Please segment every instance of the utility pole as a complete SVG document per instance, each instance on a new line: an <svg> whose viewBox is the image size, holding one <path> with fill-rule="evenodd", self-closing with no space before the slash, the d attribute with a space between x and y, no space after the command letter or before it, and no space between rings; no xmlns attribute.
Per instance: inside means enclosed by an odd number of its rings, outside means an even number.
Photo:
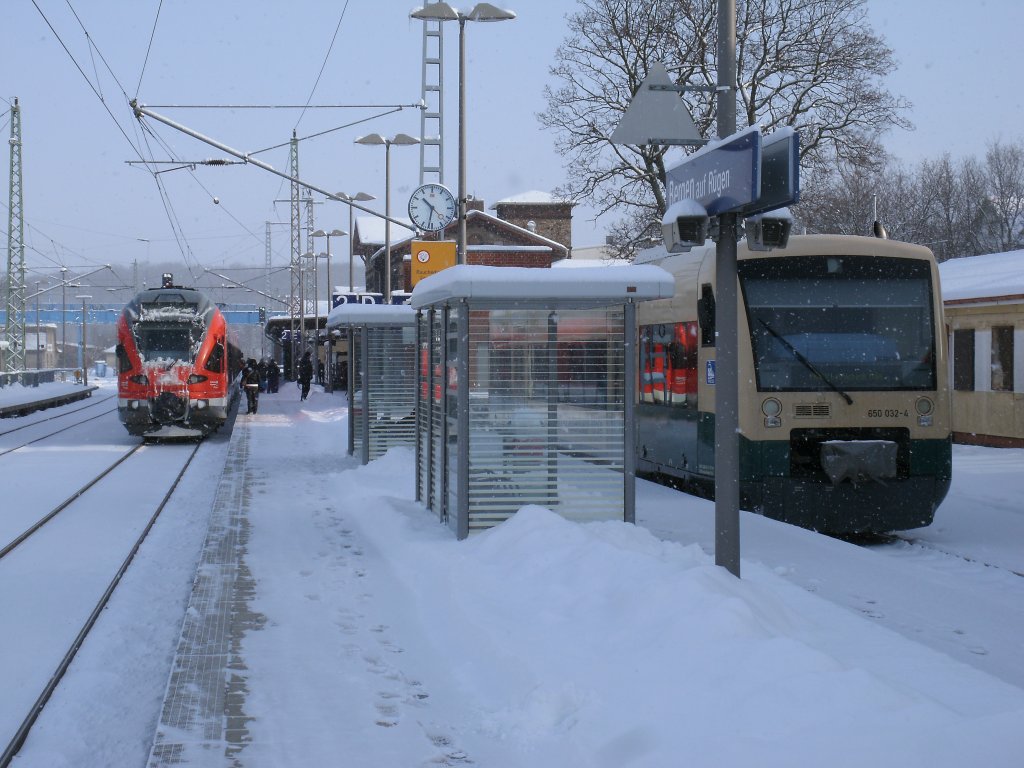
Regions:
<svg viewBox="0 0 1024 768"><path fill-rule="evenodd" d="M296 316L302 308L301 303L301 214L299 192L298 138L294 128L291 141L289 173L292 179L290 201L291 223L291 253L290 274L291 282L290 305L291 320L290 359L290 372L292 381L297 379L297 329Z"/></svg>
<svg viewBox="0 0 1024 768"><path fill-rule="evenodd" d="M716 385L715 470L716 564L727 569L736 577L740 577L739 462L738 406L739 394L738 377L737 212L719 214L719 235L716 246L716 269L717 297L716 322L719 336L716 349L717 380ZM720 139L731 136L736 132L736 13L735 0L718 0L718 31L717 126Z"/></svg>
<svg viewBox="0 0 1024 768"><path fill-rule="evenodd" d="M22 136L19 100L15 96L11 109L9 198L7 274L5 292L7 298L5 338L7 342L6 371L16 371L25 370L25 303L26 297L24 243L24 226L22 174Z"/></svg>
<svg viewBox="0 0 1024 768"><path fill-rule="evenodd" d="M318 316L316 294L316 258L311 258L312 264L304 271L304 293L305 301L303 309L304 316L312 316L314 325L313 342L314 350L317 342L317 320ZM312 192L307 189L305 198L306 216L306 247L303 253L314 253L314 241L312 233L315 229L314 222L314 202Z"/></svg>

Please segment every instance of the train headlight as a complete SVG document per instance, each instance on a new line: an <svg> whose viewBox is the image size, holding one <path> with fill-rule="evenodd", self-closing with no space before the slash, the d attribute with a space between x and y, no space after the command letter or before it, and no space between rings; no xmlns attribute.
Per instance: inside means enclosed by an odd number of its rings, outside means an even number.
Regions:
<svg viewBox="0 0 1024 768"><path fill-rule="evenodd" d="M188 377L187 381L189 385L200 383L208 380L208 377L200 374L193 374Z"/></svg>
<svg viewBox="0 0 1024 768"><path fill-rule="evenodd" d="M201 410L205 409L208 405L208 401L204 399L200 399L195 401L195 406L197 410Z"/></svg>
<svg viewBox="0 0 1024 768"><path fill-rule="evenodd" d="M764 426L767 428L781 427L781 420L780 415L782 411L782 404L777 398L767 398L762 403L761 409L764 416Z"/></svg>
<svg viewBox="0 0 1024 768"><path fill-rule="evenodd" d="M149 384L147 376L144 374L137 374L129 377L129 381L139 385L146 386Z"/></svg>
<svg viewBox="0 0 1024 768"><path fill-rule="evenodd" d="M918 415L918 425L922 427L929 427L933 425L933 420L934 404L932 400L926 397L919 397L915 404L915 408Z"/></svg>

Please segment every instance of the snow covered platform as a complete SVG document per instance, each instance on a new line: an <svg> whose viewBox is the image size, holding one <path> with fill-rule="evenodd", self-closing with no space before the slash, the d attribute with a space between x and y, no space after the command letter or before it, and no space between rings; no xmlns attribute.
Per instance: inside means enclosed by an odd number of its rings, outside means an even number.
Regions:
<svg viewBox="0 0 1024 768"><path fill-rule="evenodd" d="M973 556L960 567L910 543L867 549L743 512L743 580L713 565L714 504L639 481L636 521L572 522L538 506L525 507L501 524L459 542L415 497L415 453L400 447L365 465L342 452L347 416L344 398L315 386L306 402L290 384L261 399L258 415L238 415L219 480L187 499L192 507L212 504L206 540L173 661L155 685L131 668L96 663L78 682L116 681L116 693L62 713L42 747L84 755L79 760L25 759L25 765L274 766L675 766L955 768L966 765L1019 766L1024 718L1024 591L1019 519L1024 451L971 450L944 508L941 525L915 532L915 539ZM137 651L138 608L116 633L124 642L109 651ZM110 705L113 713L97 728L90 714ZM149 656L163 656L172 642L145 645ZM185 605L177 601L165 609L177 619ZM140 747L158 722L155 745ZM121 729L134 716L140 730Z"/></svg>
<svg viewBox="0 0 1024 768"><path fill-rule="evenodd" d="M0 388L0 418L26 415L32 412L66 404L89 397L98 387L66 382L49 382L33 386L25 386L21 384L11 384Z"/></svg>

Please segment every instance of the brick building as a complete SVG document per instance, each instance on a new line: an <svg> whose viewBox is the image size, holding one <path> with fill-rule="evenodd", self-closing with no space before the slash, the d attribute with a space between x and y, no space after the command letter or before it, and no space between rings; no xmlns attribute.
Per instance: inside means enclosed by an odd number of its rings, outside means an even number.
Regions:
<svg viewBox="0 0 1024 768"><path fill-rule="evenodd" d="M485 212L483 200L473 199L468 200L466 222L467 264L548 268L553 262L570 257L571 251L571 220L572 204L555 200L549 193L532 192L500 201L491 208L497 215ZM366 289L371 292L382 292L384 282L383 270L385 229L383 220L373 216L356 217L353 253L363 258L366 268ZM411 290L410 271L411 243L415 236L403 227L391 224L391 245L392 291L398 292ZM435 237L424 235L422 239L457 240L458 224L457 219Z"/></svg>

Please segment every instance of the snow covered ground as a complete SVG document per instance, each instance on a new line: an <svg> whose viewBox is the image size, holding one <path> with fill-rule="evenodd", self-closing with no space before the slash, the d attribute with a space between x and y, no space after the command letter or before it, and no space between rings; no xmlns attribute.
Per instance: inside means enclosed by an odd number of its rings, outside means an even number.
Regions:
<svg viewBox="0 0 1024 768"><path fill-rule="evenodd" d="M398 449L364 467L344 455L347 416L341 397L316 390L301 404L293 384L274 395L263 395L257 416L239 416L233 440L209 440L201 463L154 532L16 760L16 766L144 766L148 756L218 473L242 431L248 429L249 527L244 561L255 588L248 609L261 620L240 639L248 733L233 758L197 749L183 756L188 766L380 766L476 765L491 768L594 766L1019 766L1024 741L1024 578L1023 451L956 448L953 491L930 528L911 533L914 540L865 549L743 513L742 580L713 565L713 505L648 483L638 482L638 525L569 523L541 508L528 508L492 531L459 542L414 500L412 451ZM971 562L943 555L943 550L969 554Z"/></svg>

